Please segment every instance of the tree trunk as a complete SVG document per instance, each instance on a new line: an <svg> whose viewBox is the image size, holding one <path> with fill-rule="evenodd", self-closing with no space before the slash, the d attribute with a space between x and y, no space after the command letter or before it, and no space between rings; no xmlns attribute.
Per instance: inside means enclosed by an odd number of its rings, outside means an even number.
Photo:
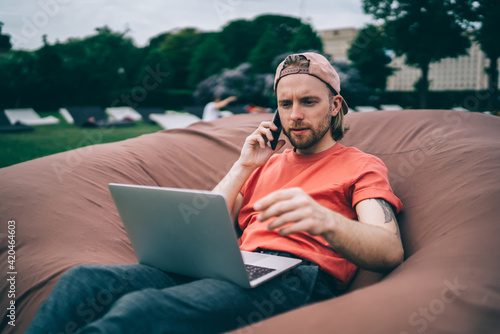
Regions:
<svg viewBox="0 0 500 334"><path fill-rule="evenodd" d="M419 83L419 100L420 108L422 109L426 109L427 107L427 98L429 86L428 76L429 72L429 63L425 63L420 65L421 73L422 71L422 76Z"/></svg>
<svg viewBox="0 0 500 334"><path fill-rule="evenodd" d="M490 94L488 102L488 111L497 111L498 87L499 74L498 71L498 65L497 61L499 57L495 55L489 57L490 65L488 71L488 90Z"/></svg>

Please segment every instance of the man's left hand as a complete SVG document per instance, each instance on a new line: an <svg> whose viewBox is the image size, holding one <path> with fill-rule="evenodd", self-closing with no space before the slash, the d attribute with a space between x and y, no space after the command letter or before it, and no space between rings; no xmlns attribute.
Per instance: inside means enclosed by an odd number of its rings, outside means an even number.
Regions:
<svg viewBox="0 0 500 334"><path fill-rule="evenodd" d="M280 235L287 235L300 232L306 232L312 235L319 235L327 231L332 219L333 212L319 204L308 195L301 188L291 188L274 192L255 203L254 210L261 211L258 217L259 221L265 221L270 218L278 217L268 225L268 229L271 230L281 227L286 224L294 223L279 230Z"/></svg>

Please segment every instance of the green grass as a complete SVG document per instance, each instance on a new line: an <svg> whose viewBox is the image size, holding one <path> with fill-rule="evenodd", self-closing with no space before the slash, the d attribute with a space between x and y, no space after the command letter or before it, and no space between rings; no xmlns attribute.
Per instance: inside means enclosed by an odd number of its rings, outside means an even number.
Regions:
<svg viewBox="0 0 500 334"><path fill-rule="evenodd" d="M30 132L12 133L0 133L0 168L52 154L66 151L94 144L98 144L114 142L161 130L161 126L154 124L149 124L143 121L136 122L136 126L124 127L111 127L106 129L94 128L80 128L72 124L68 124L57 112L42 112L39 116L44 117L51 115L60 119L60 123L55 125L34 126L34 130Z"/></svg>

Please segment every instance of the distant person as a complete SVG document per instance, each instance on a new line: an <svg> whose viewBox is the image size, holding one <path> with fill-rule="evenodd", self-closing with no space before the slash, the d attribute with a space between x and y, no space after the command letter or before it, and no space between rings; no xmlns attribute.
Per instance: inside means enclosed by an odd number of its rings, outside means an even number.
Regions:
<svg viewBox="0 0 500 334"><path fill-rule="evenodd" d="M203 118L202 120L206 122L212 121L218 119L220 116L220 109L224 108L230 103L237 100L237 96L230 96L223 100L220 99L220 97L216 97L215 100L207 104L204 109L203 114Z"/></svg>

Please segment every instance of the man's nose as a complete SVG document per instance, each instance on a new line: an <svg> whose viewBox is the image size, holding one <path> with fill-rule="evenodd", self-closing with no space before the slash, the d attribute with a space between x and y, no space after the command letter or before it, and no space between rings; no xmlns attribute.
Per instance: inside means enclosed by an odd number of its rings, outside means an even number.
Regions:
<svg viewBox="0 0 500 334"><path fill-rule="evenodd" d="M304 119L303 118L303 111L300 105L301 104L294 103L292 108L292 112L290 116L292 121L296 121Z"/></svg>

